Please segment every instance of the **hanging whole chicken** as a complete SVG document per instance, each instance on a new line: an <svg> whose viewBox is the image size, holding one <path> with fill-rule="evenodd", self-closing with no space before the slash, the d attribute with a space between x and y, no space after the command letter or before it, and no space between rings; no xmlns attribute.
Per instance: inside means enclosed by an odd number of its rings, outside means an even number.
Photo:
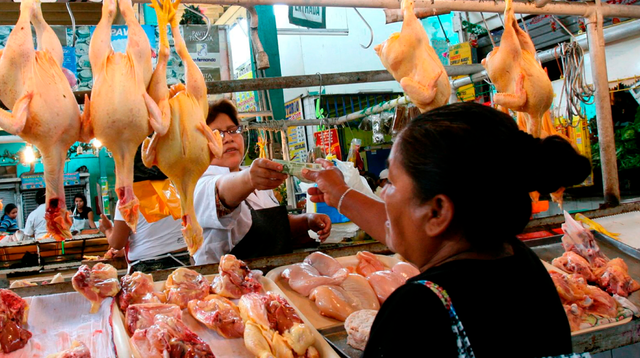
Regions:
<svg viewBox="0 0 640 358"><path fill-rule="evenodd" d="M46 216L48 234L58 240L72 237L69 229L72 222L66 207L64 188L64 164L69 147L80 138L80 111L68 81L62 70L63 52L61 44L51 27L44 21L39 0L22 0L20 7L20 17L9 37L5 48L0 51L0 98L6 107L13 109L11 113L0 109L0 126L9 133L17 135L36 146L41 152L46 186ZM38 50L34 49L30 22L34 25L37 37Z"/></svg>
<svg viewBox="0 0 640 358"><path fill-rule="evenodd" d="M119 201L118 207L125 221L135 234L139 211L139 202L133 191L133 164L136 151L145 138L154 130L164 135L168 126L162 123L162 116L157 104L146 92L152 73L151 50L149 41L144 31L136 19L131 0L119 0L119 7L128 27L128 40L126 53L115 53L111 45L111 27L116 15L116 0L103 0L102 18L96 27L91 40L89 52L94 81L91 98L85 97L85 110L83 114L83 140L88 141L95 136L113 153L116 169L116 191Z"/></svg>
<svg viewBox="0 0 640 358"><path fill-rule="evenodd" d="M547 74L535 58L536 51L530 36L518 26L512 4L512 0L505 0L505 13L504 30L499 47L495 47L482 62L489 77L495 86L497 93L494 97L495 104L525 114L526 132L537 138L541 137L543 116L549 109L553 100L553 89Z"/></svg>
<svg viewBox="0 0 640 358"><path fill-rule="evenodd" d="M211 163L212 156L222 157L222 140L218 131L214 132L207 126L205 121L208 111L207 90L203 75L189 54L179 29L176 14L180 1L164 0L162 6L153 0L153 5L158 16L160 43L158 64L154 72L148 90L150 95L159 105L163 117L164 133L157 131L151 139L145 139L142 153L144 164L149 167L156 165L169 177L176 187L181 200L183 233L189 251L192 256L203 243L203 231L196 219L193 201L193 194L197 181ZM180 84L167 88L166 70L170 52L167 31L168 23L171 28L177 53L184 62L186 69L186 85Z"/></svg>
<svg viewBox="0 0 640 358"><path fill-rule="evenodd" d="M426 31L414 13L414 2L410 0L403 0L401 4L404 18L401 32L392 34L386 41L374 48L384 66L400 84L405 93L422 113L447 104L450 96L450 85L448 76L434 49L432 48Z"/></svg>

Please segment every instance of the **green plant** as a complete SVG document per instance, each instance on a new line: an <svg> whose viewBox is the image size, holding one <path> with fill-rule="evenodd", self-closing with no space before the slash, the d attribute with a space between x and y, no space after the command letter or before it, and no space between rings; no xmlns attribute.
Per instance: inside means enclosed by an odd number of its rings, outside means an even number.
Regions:
<svg viewBox="0 0 640 358"><path fill-rule="evenodd" d="M207 23L203 19L203 17L196 14L190 11L185 10L181 18L180 23L182 25L198 25L202 24L203 25ZM187 7L203 15L203 13L199 6L193 5L187 5Z"/></svg>
<svg viewBox="0 0 640 358"><path fill-rule="evenodd" d="M640 167L640 108L639 106L635 116L634 122L628 122L614 128L614 136L616 147L616 155L618 163L618 169L622 170ZM599 142L597 142L597 129L595 117L590 120L589 126L593 136L596 141L592 140L592 161L594 167L600 167L601 163Z"/></svg>

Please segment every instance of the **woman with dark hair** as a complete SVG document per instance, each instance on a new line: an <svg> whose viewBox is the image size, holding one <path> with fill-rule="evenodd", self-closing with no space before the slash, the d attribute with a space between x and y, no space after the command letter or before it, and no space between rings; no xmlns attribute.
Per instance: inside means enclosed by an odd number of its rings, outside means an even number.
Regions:
<svg viewBox="0 0 640 358"><path fill-rule="evenodd" d="M75 210L74 208L73 215L74 221L78 221L82 220L85 224L84 227L76 227L76 229L81 230L86 229L87 224L91 228L96 228L94 220L94 214L92 209L87 204L86 196L81 193L76 193L74 196Z"/></svg>
<svg viewBox="0 0 640 358"><path fill-rule="evenodd" d="M16 205L12 203L10 203L4 206L4 213L0 222L0 231L3 232L13 233L19 230L18 224L16 219L18 214L18 209Z"/></svg>
<svg viewBox="0 0 640 358"><path fill-rule="evenodd" d="M279 187L288 176L282 173L282 165L266 159L255 159L249 168L241 168L245 147L242 131L235 106L231 101L223 99L210 106L206 124L212 129L220 132L223 142L223 154L221 158L214 158L207 170L199 180L194 191L194 204L198 221L203 228L204 244L193 256L197 265L219 262L221 256L230 253L242 259L288 253L292 252L294 245L312 241L307 234L309 230L315 231L321 241L328 237L331 229L331 221L327 215L314 213L295 215L287 213L286 207L280 205L272 190Z"/></svg>
<svg viewBox="0 0 640 358"><path fill-rule="evenodd" d="M180 266L180 261L184 264L189 264L189 257L181 230L182 226L180 218L180 203L176 191L172 186L166 175L156 167L148 168L143 164L141 156L141 147L139 147L134 160L134 178L133 190L140 202L138 220L135 234L125 221L119 210L116 210L113 224L103 213L100 220L100 230L106 235L111 248L117 251L124 249L129 266L129 273L136 271L146 272Z"/></svg>
<svg viewBox="0 0 640 358"><path fill-rule="evenodd" d="M372 236L418 267L421 273L393 292L383 304L374 321L364 357L458 357L459 353L473 354L477 357L539 357L563 354L572 352L570 327L553 282L539 258L515 236L523 231L531 215L530 191L547 193L582 182L590 173L590 160L578 154L568 142L557 136L537 139L519 130L511 117L492 108L473 103L458 103L431 110L416 118L399 134L389 157L389 182L382 191L383 204L347 188L339 171L323 160L324 171L302 173L305 177L316 182L318 187L308 190L312 201L325 202L335 207ZM563 170L549 175L543 168L555 165L554 158L562 162Z"/></svg>

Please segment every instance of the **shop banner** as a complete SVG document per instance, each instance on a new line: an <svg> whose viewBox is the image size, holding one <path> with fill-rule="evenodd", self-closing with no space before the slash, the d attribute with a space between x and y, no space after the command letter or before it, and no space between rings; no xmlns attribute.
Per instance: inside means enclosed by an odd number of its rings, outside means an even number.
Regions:
<svg viewBox="0 0 640 358"><path fill-rule="evenodd" d="M331 154L335 155L338 160L342 160L340 147L338 134L337 129L332 129L314 133L315 140L316 142L316 146L322 148L326 156L327 155Z"/></svg>
<svg viewBox="0 0 640 358"><path fill-rule="evenodd" d="M296 162L307 162L307 149L306 132L304 126L298 126L296 127L288 127L287 132L287 140L289 148L290 160ZM297 121L303 119L302 102L301 98L297 98L285 103L286 120Z"/></svg>
<svg viewBox="0 0 640 358"><path fill-rule="evenodd" d="M309 28L315 28L326 29L326 8L318 6L289 6L289 20L290 24L296 25Z"/></svg>

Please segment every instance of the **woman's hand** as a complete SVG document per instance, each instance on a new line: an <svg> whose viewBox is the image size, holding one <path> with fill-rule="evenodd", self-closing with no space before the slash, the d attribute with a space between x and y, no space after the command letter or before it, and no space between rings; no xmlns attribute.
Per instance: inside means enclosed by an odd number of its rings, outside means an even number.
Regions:
<svg viewBox="0 0 640 358"><path fill-rule="evenodd" d="M107 236L107 237L110 236L113 226L112 222L103 214L100 215L99 226L99 230Z"/></svg>
<svg viewBox="0 0 640 358"><path fill-rule="evenodd" d="M282 173L283 167L282 165L266 159L259 158L259 159L254 160L248 171L249 179L251 186L256 190L270 190L278 187L288 178L287 174Z"/></svg>
<svg viewBox="0 0 640 358"><path fill-rule="evenodd" d="M318 236L320 241L323 242L329 237L331 230L331 220L327 215L323 214L313 213L308 213L307 216L307 221L308 229L314 231Z"/></svg>
<svg viewBox="0 0 640 358"><path fill-rule="evenodd" d="M306 169L302 169L302 176L307 179L315 182L318 186L308 189L308 193L312 202L324 202L333 207L337 207L338 204L341 197L349 188L345 182L343 174L338 168L334 167L332 163L324 159L317 159L316 162L321 164L324 170L318 171L313 171Z"/></svg>

